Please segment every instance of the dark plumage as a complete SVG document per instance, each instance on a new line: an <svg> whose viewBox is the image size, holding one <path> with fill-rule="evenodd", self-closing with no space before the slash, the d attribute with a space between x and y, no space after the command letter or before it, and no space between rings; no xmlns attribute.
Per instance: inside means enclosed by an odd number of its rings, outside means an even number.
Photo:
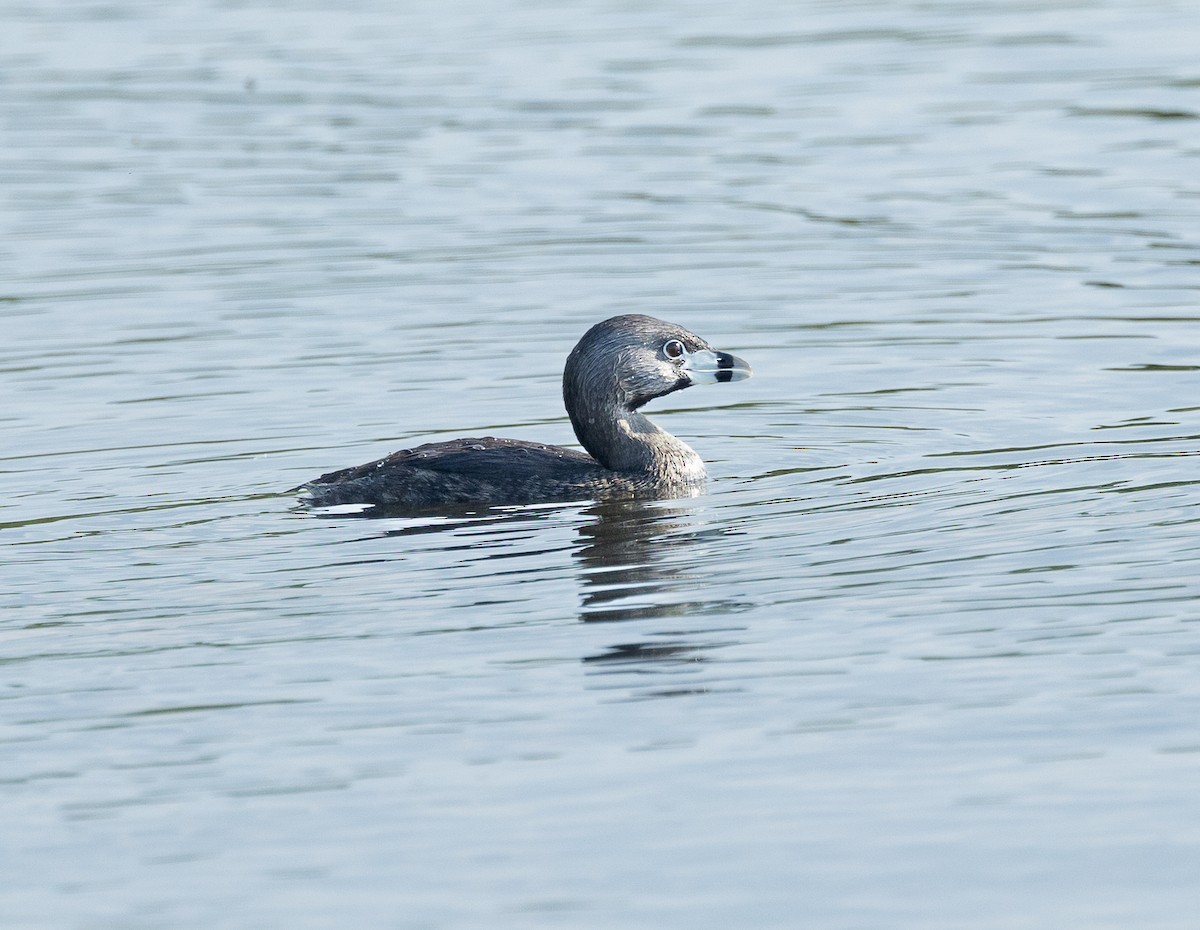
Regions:
<svg viewBox="0 0 1200 930"><path fill-rule="evenodd" d="M398 451L378 461L325 474L298 489L308 505L367 504L396 509L417 509L449 505L504 504L635 496L667 496L690 493L704 485L704 463L690 447L658 427L638 411L648 401L696 384L740 380L750 376L750 366L735 356L713 350L703 339L676 325L636 314L611 318L592 327L569 354L563 376L564 402L577 437L588 454L561 447L493 437L457 439Z"/></svg>

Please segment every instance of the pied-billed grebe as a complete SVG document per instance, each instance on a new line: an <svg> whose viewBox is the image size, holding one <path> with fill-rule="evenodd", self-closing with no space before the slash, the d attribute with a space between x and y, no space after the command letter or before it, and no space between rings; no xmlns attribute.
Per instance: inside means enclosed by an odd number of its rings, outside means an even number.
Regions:
<svg viewBox="0 0 1200 930"><path fill-rule="evenodd" d="M738 381L751 376L750 366L740 358L711 348L706 341L677 325L640 315L616 316L592 327L569 354L563 374L563 399L576 435L588 454L561 447L493 437L467 438L404 449L372 463L325 474L298 489L308 506L363 504L399 509L478 504L510 504L636 496L684 496L702 487L707 473L697 452L637 412L648 401L697 384Z"/></svg>

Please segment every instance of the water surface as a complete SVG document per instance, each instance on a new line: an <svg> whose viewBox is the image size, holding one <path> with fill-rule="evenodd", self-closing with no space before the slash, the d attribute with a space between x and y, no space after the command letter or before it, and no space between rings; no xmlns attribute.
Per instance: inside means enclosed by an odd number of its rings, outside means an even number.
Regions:
<svg viewBox="0 0 1200 930"><path fill-rule="evenodd" d="M1194 6L1170 2L682 4L344 4L194 3L3 5L0 342L3 871L0 911L11 928L512 927L1193 928L1197 906L1200 612L1197 469L1200 459L1200 86ZM671 395L651 412L710 461L710 493L694 500L515 508L433 519L333 520L297 511L282 489L409 444L474 433L572 443L557 391L563 358L588 325L627 311L674 319L754 364L755 380Z"/></svg>

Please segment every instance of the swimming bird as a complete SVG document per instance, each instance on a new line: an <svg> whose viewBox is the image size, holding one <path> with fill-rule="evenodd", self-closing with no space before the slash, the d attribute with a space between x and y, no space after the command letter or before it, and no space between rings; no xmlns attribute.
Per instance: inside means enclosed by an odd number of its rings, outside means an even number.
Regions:
<svg viewBox="0 0 1200 930"><path fill-rule="evenodd" d="M698 384L738 381L752 376L749 364L736 356L712 348L706 341L681 326L642 315L621 315L600 322L587 331L568 356L563 373L563 400L576 436L586 453L558 446L491 437L456 439L402 450L374 462L325 474L297 489L308 507L360 504L393 510L414 510L444 506L506 504L630 497L690 496L703 488L707 470L694 449L650 421L640 410L650 401Z"/></svg>

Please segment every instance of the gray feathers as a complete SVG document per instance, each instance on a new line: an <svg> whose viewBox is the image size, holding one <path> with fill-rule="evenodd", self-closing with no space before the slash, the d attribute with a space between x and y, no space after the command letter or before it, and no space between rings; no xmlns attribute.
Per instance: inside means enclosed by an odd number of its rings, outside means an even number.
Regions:
<svg viewBox="0 0 1200 930"><path fill-rule="evenodd" d="M577 438L589 454L555 446L491 437L459 439L402 450L375 462L325 474L300 488L310 506L359 503L388 508L411 509L470 504L507 504L633 496L670 496L694 493L705 483L704 463L690 447L656 426L637 410L649 401L693 384L681 362L687 353L711 349L705 341L677 325L639 315L613 317L590 328L567 358L563 379L563 399Z"/></svg>

